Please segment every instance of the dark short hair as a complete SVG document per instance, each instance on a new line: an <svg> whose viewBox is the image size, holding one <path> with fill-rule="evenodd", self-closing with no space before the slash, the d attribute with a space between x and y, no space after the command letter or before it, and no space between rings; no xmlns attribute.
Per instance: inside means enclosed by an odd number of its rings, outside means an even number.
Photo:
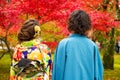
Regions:
<svg viewBox="0 0 120 80"><path fill-rule="evenodd" d="M34 38L35 32L34 28L36 24L37 25L39 26L39 24L37 20L33 19L28 19L30 20L26 20L22 26L18 34L18 40L21 41L28 41Z"/></svg>
<svg viewBox="0 0 120 80"><path fill-rule="evenodd" d="M68 29L69 31L73 31L78 34L83 35L87 35L85 34L86 32L87 31L91 28L91 21L89 16L85 11L81 10L75 10L70 16L68 22Z"/></svg>

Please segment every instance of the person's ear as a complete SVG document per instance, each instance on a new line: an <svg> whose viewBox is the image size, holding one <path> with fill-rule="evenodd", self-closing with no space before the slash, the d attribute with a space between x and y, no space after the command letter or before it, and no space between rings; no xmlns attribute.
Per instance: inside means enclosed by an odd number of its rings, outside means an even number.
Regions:
<svg viewBox="0 0 120 80"><path fill-rule="evenodd" d="M93 33L93 29L88 30L86 33L86 35L88 38L92 38Z"/></svg>

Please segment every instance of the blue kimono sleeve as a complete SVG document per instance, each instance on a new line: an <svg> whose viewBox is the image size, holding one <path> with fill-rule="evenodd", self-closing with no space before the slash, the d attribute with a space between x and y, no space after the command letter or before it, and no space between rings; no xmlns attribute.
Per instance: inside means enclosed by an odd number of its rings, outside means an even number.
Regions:
<svg viewBox="0 0 120 80"><path fill-rule="evenodd" d="M64 78L64 71L65 67L64 69L65 65L66 55L66 49L65 51L66 45L66 41L61 41L63 42L60 42L56 50L54 58L53 69L52 76L52 80L63 80Z"/></svg>
<svg viewBox="0 0 120 80"><path fill-rule="evenodd" d="M95 53L94 54L94 66L95 70L94 74L95 78L94 76L95 79L93 80L103 80L103 76L104 70L101 58L100 59L100 54L98 48L96 46L94 49Z"/></svg>

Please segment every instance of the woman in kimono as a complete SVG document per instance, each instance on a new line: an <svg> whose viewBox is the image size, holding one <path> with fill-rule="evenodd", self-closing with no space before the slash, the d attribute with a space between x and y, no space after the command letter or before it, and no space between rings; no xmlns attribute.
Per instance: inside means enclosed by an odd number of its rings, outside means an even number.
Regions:
<svg viewBox="0 0 120 80"><path fill-rule="evenodd" d="M10 80L50 80L50 79L51 73L50 75L52 61L51 60L51 51L48 47L47 45L41 43L41 41L39 37L41 35L39 35L41 31L41 30L37 21L33 19L30 19L25 22L21 28L21 29L18 34L18 39L19 43L16 46L14 52L11 66L10 71Z"/></svg>
<svg viewBox="0 0 120 80"><path fill-rule="evenodd" d="M68 23L68 29L71 34L66 38L60 41L60 42L57 48L55 53L53 67L52 80L102 80L103 76L103 66L102 62L100 58L100 54L98 50L98 48L92 40L87 37L90 37L90 35L89 33L91 29L91 21L87 13L81 10L76 10L70 15ZM88 34L89 36L87 36Z"/></svg>

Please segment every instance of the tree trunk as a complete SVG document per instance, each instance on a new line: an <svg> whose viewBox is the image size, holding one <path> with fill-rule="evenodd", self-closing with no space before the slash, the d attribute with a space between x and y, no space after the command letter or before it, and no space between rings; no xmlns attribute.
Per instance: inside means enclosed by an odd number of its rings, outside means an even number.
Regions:
<svg viewBox="0 0 120 80"><path fill-rule="evenodd" d="M111 35L108 36L109 38L108 42L104 45L106 46L104 50L105 50L103 56L103 60L104 68L107 69L114 69L114 59L115 45L115 28L112 28L110 32L108 33ZM110 8L107 8L110 6L108 6L110 2L110 0L104 0L103 5L103 10L106 11ZM116 11L117 15L115 16L119 17L120 17L120 11L118 5L118 0L116 0L116 4L117 2L116 7ZM113 6L114 6L114 4L110 5ZM114 9L109 9L112 10ZM113 8L112 6L111 8ZM119 16L118 15L119 13Z"/></svg>
<svg viewBox="0 0 120 80"><path fill-rule="evenodd" d="M103 56L103 60L104 68L107 69L112 69L113 71L114 67L114 53L115 49L114 51L115 41L115 30L116 29L112 28L110 34L110 39L109 43L106 44L107 46Z"/></svg>

